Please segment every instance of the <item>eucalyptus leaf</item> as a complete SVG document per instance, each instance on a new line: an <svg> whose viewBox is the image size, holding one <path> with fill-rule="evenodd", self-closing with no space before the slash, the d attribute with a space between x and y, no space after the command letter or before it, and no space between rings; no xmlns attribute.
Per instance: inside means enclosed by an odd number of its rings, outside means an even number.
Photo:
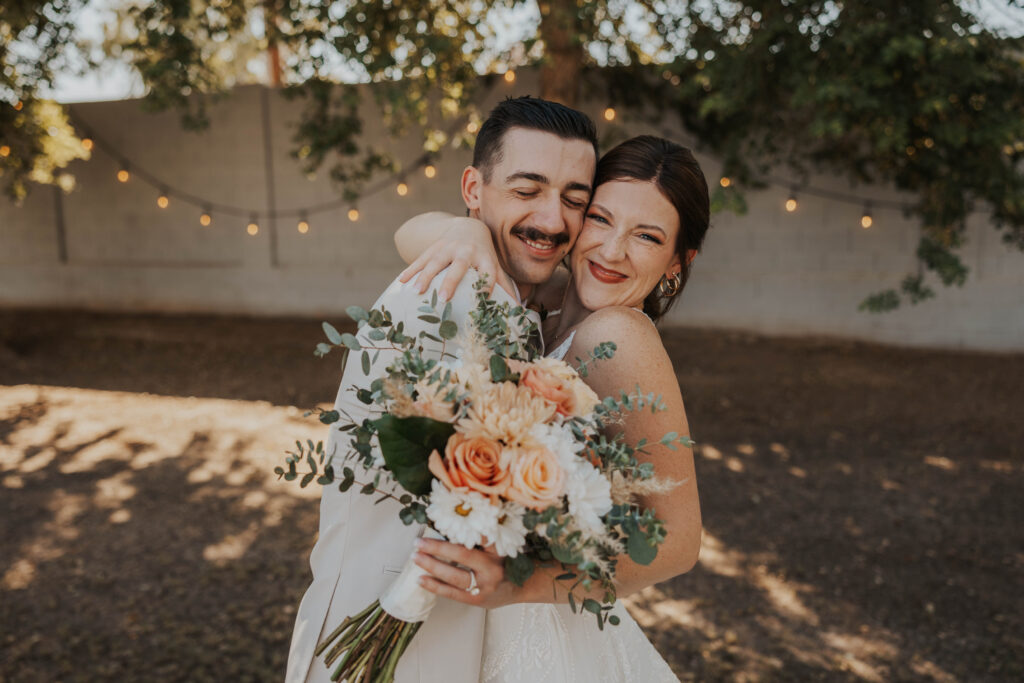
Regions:
<svg viewBox="0 0 1024 683"><path fill-rule="evenodd" d="M325 321L322 325L323 330L332 344L338 345L342 345L342 336L334 326Z"/></svg>

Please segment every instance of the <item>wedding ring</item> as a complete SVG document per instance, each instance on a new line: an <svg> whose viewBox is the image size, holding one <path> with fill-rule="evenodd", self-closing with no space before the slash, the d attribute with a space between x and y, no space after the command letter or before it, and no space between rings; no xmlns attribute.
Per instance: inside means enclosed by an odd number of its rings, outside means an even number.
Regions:
<svg viewBox="0 0 1024 683"><path fill-rule="evenodd" d="M474 596L478 595L480 593L480 589L477 584L475 573L472 569L468 569L470 576L470 583L469 587L465 589L468 593Z"/></svg>

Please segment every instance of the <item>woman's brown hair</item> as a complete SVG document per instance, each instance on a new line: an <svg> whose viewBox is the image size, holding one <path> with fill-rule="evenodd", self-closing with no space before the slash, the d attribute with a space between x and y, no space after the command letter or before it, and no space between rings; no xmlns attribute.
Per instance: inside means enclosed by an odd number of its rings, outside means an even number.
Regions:
<svg viewBox="0 0 1024 683"><path fill-rule="evenodd" d="M689 277L690 266L687 262L687 251L700 249L709 226L710 204L707 183L699 165L690 150L663 138L645 135L629 139L610 150L598 161L595 178L595 188L608 181L630 181L653 182L675 209L679 219L679 228L675 248L681 262L680 284L679 291L683 289ZM664 315L678 296L664 297L657 286L644 300L644 312L656 321Z"/></svg>

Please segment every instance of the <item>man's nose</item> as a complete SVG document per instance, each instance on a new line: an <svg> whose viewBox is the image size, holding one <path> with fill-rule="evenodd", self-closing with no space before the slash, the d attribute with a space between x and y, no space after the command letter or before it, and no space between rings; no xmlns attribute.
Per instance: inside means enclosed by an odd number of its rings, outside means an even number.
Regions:
<svg viewBox="0 0 1024 683"><path fill-rule="evenodd" d="M536 228L551 236L565 232L566 226L562 210L562 206L560 196L555 196L546 198L542 206L538 207L534 214L534 224Z"/></svg>

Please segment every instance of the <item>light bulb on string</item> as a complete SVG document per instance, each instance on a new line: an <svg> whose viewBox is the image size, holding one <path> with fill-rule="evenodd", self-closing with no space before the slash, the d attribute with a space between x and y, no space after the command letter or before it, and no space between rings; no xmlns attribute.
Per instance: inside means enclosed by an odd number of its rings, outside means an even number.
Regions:
<svg viewBox="0 0 1024 683"><path fill-rule="evenodd" d="M246 229L248 234L251 236L255 236L259 231L259 227L257 221L257 217L255 213L251 217Z"/></svg>
<svg viewBox="0 0 1024 683"><path fill-rule="evenodd" d="M354 208L350 208L347 214L348 219L352 222L358 221L360 217L360 213L358 209Z"/></svg>
<svg viewBox="0 0 1024 683"><path fill-rule="evenodd" d="M796 197L796 193L795 189L791 191L789 196L785 203L785 207L786 211L791 213L796 211L798 207L798 202Z"/></svg>
<svg viewBox="0 0 1024 683"><path fill-rule="evenodd" d="M437 173L436 167L432 164L428 163L424 168L424 174L426 178L431 179L435 177Z"/></svg>
<svg viewBox="0 0 1024 683"><path fill-rule="evenodd" d="M504 75L504 80L508 83L512 83L516 80L516 75L514 70L510 69L510 70L506 71Z"/></svg>
<svg viewBox="0 0 1024 683"><path fill-rule="evenodd" d="M727 176L722 176L720 179L720 186L724 188L730 187L731 183L731 179Z"/></svg>
<svg viewBox="0 0 1024 683"><path fill-rule="evenodd" d="M160 194L157 199L157 206L162 209L166 209L169 205L169 198L167 194L166 190L162 190Z"/></svg>
<svg viewBox="0 0 1024 683"><path fill-rule="evenodd" d="M116 177L119 182L123 183L127 183L130 179L130 173L126 167L121 167L117 172Z"/></svg>
<svg viewBox="0 0 1024 683"><path fill-rule="evenodd" d="M873 221L870 204L865 204L864 211L860 222L862 228L867 229L873 226Z"/></svg>
<svg viewBox="0 0 1024 683"><path fill-rule="evenodd" d="M604 111L604 117L606 121L613 121L616 117L616 111L613 107L609 106Z"/></svg>
<svg viewBox="0 0 1024 683"><path fill-rule="evenodd" d="M300 234L307 234L310 227L306 215L302 214L297 224L297 229Z"/></svg>
<svg viewBox="0 0 1024 683"><path fill-rule="evenodd" d="M14 106L15 111L20 111L23 107L23 103L20 99Z"/></svg>
<svg viewBox="0 0 1024 683"><path fill-rule="evenodd" d="M212 222L212 216L210 211L207 207L201 214L199 218L200 225L204 227L209 226Z"/></svg>
<svg viewBox="0 0 1024 683"><path fill-rule="evenodd" d="M81 144L84 150L88 151L92 150L94 146L94 141L90 138L86 137L81 140Z"/></svg>
<svg viewBox="0 0 1024 683"><path fill-rule="evenodd" d="M0 148L0 158L5 158L9 156L11 151L10 147L7 145L2 145Z"/></svg>
<svg viewBox="0 0 1024 683"><path fill-rule="evenodd" d="M409 190L408 186L404 180L400 180L396 187L396 192L398 195L403 197L407 195Z"/></svg>
<svg viewBox="0 0 1024 683"><path fill-rule="evenodd" d="M467 132L471 134L475 134L479 128L479 124L474 120L472 120L467 123L466 128Z"/></svg>

